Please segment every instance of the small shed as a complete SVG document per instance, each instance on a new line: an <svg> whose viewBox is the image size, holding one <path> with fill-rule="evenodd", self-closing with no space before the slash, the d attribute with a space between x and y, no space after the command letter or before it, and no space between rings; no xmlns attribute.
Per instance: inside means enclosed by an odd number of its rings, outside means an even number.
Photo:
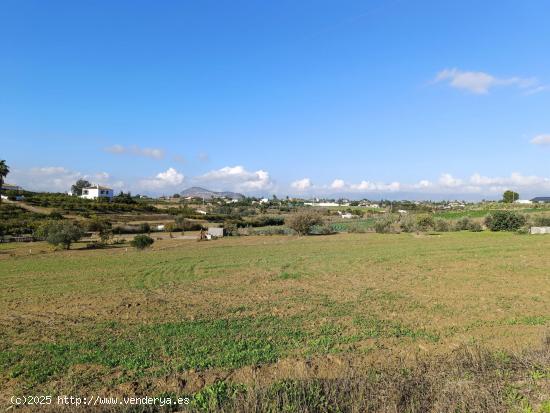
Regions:
<svg viewBox="0 0 550 413"><path fill-rule="evenodd" d="M215 237L223 237L224 235L224 228L218 227L209 227L207 232L207 236L208 235Z"/></svg>

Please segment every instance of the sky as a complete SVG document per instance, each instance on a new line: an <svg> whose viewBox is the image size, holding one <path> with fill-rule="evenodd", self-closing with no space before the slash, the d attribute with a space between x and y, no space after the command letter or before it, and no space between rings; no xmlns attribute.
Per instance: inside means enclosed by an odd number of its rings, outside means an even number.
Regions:
<svg viewBox="0 0 550 413"><path fill-rule="evenodd" d="M550 195L550 56L548 52L550 3L542 0L494 1L317 0L239 1L42 1L6 0L0 3L0 156L12 169L7 181L31 190L66 191L79 178L137 194L173 194L193 185L260 196L276 195L403 199L498 199L506 188L519 192L522 198Z"/></svg>

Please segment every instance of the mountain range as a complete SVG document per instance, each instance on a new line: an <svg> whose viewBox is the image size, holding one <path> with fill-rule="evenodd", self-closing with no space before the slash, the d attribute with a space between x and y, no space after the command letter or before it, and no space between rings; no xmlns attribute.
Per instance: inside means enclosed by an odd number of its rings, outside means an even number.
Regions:
<svg viewBox="0 0 550 413"><path fill-rule="evenodd" d="M192 197L208 199L217 198L223 197L231 199L242 199L245 197L242 194L228 191L224 191L218 192L199 187L193 187L186 189L179 194L183 197Z"/></svg>

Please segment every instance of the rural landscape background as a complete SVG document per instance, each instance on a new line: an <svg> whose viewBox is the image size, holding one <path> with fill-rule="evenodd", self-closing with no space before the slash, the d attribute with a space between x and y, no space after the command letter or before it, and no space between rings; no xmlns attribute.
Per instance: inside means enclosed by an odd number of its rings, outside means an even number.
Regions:
<svg viewBox="0 0 550 413"><path fill-rule="evenodd" d="M550 9L546 2L407 2L390 0L359 2L125 2L6 2L1 5L0 46L0 285L0 407L6 411L189 412L475 412L550 413L550 178L547 165L550 147L548 26L545 19Z"/></svg>

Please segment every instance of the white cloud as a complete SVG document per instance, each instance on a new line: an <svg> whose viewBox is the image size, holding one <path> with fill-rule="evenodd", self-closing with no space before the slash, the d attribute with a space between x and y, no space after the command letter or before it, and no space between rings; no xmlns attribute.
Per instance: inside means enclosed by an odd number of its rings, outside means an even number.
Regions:
<svg viewBox="0 0 550 413"><path fill-rule="evenodd" d="M538 145L550 145L550 134L541 134L536 136L531 140L532 145L533 144Z"/></svg>
<svg viewBox="0 0 550 413"><path fill-rule="evenodd" d="M413 188L418 189L424 189L429 188L433 186L433 183L428 180L422 180L417 183L413 185Z"/></svg>
<svg viewBox="0 0 550 413"><path fill-rule="evenodd" d="M393 182L388 184L384 183L378 183L366 181L362 181L358 184L351 184L349 189L356 191L366 191L389 192L395 192L401 190L401 184L398 182Z"/></svg>
<svg viewBox="0 0 550 413"><path fill-rule="evenodd" d="M312 187L312 183L310 179L308 178L303 178L303 179L295 181L291 183L291 187L298 190L303 191L311 188Z"/></svg>
<svg viewBox="0 0 550 413"><path fill-rule="evenodd" d="M103 149L107 152L114 154L128 154L130 155L146 157L158 160L163 159L165 155L164 151L162 149L154 148L142 148L135 145L127 147L117 144Z"/></svg>
<svg viewBox="0 0 550 413"><path fill-rule="evenodd" d="M463 89L475 94L487 94L491 88L499 86L513 86L525 90L525 94L533 94L544 90L548 87L540 84L536 78L511 77L507 78L500 78L484 72L462 71L453 67L452 69L444 69L437 74L434 80L435 83L447 81L450 86L459 89Z"/></svg>
<svg viewBox="0 0 550 413"><path fill-rule="evenodd" d="M31 168L29 172L33 175L40 176L44 176L57 175L68 174L71 172L70 171L63 167L57 166L50 166L46 167L39 167Z"/></svg>
<svg viewBox="0 0 550 413"><path fill-rule="evenodd" d="M341 189L345 187L345 181L341 179L336 179L331 183L330 187L333 189Z"/></svg>
<svg viewBox="0 0 550 413"><path fill-rule="evenodd" d="M210 183L216 185L219 190L221 188L244 192L253 191L260 191L273 188L274 184L268 172L263 170L253 171L248 171L242 166L236 166L230 167L228 166L220 169L211 171L197 178L197 181Z"/></svg>
<svg viewBox="0 0 550 413"><path fill-rule="evenodd" d="M440 176L439 180L439 184L443 187L454 188L461 186L464 182L460 179L454 178L451 174L445 173Z"/></svg>
<svg viewBox="0 0 550 413"><path fill-rule="evenodd" d="M13 170L9 176L10 180L26 189L36 191L63 192L67 192L78 179L84 179L94 183L107 185L116 189L120 189L124 188L124 182L120 181L111 182L111 176L106 172L100 172L89 174L85 174L77 171L73 171L61 166L46 166L44 167L34 167L26 170L18 169Z"/></svg>
<svg viewBox="0 0 550 413"><path fill-rule="evenodd" d="M148 179L144 179L140 181L139 186L144 189L154 190L158 190L171 187L174 187L183 183L185 179L184 175L180 173L175 169L171 167L165 171L159 173L153 178Z"/></svg>

